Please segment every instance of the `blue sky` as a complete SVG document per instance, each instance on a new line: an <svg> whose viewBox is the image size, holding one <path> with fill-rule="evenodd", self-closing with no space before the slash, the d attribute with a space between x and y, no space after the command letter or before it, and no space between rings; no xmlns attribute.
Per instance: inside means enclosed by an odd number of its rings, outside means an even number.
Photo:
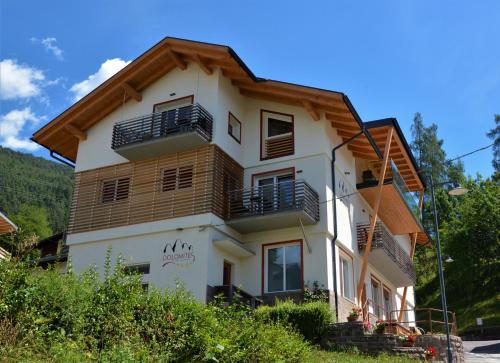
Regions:
<svg viewBox="0 0 500 363"><path fill-rule="evenodd" d="M500 0L467 1L386 0L372 1L165 1L89 1L47 1L3 0L1 4L1 43L0 144L47 157L46 151L27 142L33 131L70 106L72 102L167 35L228 45L236 51L257 76L341 91L348 95L364 121L396 116L409 141L411 122L415 112L420 111L426 124L436 122L448 156L453 157L492 143L484 134L493 127L493 115L500 112ZM484 176L491 175L491 148L464 159L467 173L474 175L479 172Z"/></svg>

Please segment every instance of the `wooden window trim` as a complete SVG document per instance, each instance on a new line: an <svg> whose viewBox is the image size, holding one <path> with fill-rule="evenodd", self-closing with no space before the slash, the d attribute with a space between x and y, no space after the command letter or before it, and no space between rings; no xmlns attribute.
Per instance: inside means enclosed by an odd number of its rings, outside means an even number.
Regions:
<svg viewBox="0 0 500 363"><path fill-rule="evenodd" d="M355 278L354 271L354 257L343 248L339 246L338 245L339 251L339 262L342 262L341 261L342 257L345 257L351 261L352 284L353 294L353 300L350 299L344 295L343 271L342 267L340 263L340 278L341 292L341 296L345 299L353 303L355 303L356 297Z"/></svg>
<svg viewBox="0 0 500 363"><path fill-rule="evenodd" d="M379 301L379 303L383 303L383 284L379 278L372 274L370 274L370 285L372 302L375 303L375 302L373 299L373 286L372 282L375 281L379 286L380 291L379 298L382 301ZM377 315L375 315L379 318L381 318L381 316ZM379 307L381 307L380 304Z"/></svg>
<svg viewBox="0 0 500 363"><path fill-rule="evenodd" d="M270 246L274 246L290 244L298 244L300 247L301 276L300 287L301 285L300 291L304 292L304 270L303 247L303 239L298 239L296 240L292 240L262 244L261 249L262 247L261 254L261 295L269 294L273 294L273 292L269 293L265 293L265 255L266 249ZM288 291L283 291L284 294ZM299 291L298 289L293 291Z"/></svg>
<svg viewBox="0 0 500 363"><path fill-rule="evenodd" d="M242 135L243 131L242 128L242 124L239 120L233 113L229 112L228 113L228 134L237 142L241 145ZM240 127L239 129L240 131L239 140L231 133L230 128L230 123L231 117L238 123Z"/></svg>
<svg viewBox="0 0 500 363"><path fill-rule="evenodd" d="M261 109L260 112L260 161L283 157L293 155L295 154L295 126L294 115L265 109ZM264 156L263 133L264 113L273 113L278 115L287 116L291 118L292 128L292 151L290 154L278 156L279 157L270 157Z"/></svg>
<svg viewBox="0 0 500 363"><path fill-rule="evenodd" d="M188 95L190 96L185 96L170 100L157 103L153 105L153 113L155 112L155 108L158 106L167 105L165 104L177 102L185 99L187 100L189 99L191 104L195 103L194 102L194 95Z"/></svg>

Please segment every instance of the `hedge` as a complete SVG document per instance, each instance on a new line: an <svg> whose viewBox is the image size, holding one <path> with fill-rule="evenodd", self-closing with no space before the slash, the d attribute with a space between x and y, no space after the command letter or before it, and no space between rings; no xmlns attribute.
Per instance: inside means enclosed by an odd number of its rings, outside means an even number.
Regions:
<svg viewBox="0 0 500 363"><path fill-rule="evenodd" d="M295 329L309 341L313 343L319 343L323 337L327 329L328 325L335 320L328 304L324 302L313 302L301 304L296 304L291 301L279 302L278 300L275 306L263 306L258 308L256 312L257 319L266 322L274 322L290 326Z"/></svg>

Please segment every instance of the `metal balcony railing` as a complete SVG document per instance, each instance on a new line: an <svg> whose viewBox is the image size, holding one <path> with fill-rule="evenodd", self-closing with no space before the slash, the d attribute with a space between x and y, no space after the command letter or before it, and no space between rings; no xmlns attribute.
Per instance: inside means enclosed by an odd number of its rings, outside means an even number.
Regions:
<svg viewBox="0 0 500 363"><path fill-rule="evenodd" d="M291 211L302 211L308 214L314 221L319 221L319 195L304 180L297 180L295 181L287 181L279 183L236 190L229 192L228 201L228 219L234 219L244 217L267 215L277 213Z"/></svg>
<svg viewBox="0 0 500 363"><path fill-rule="evenodd" d="M210 143L212 136L213 117L200 104L195 104L162 112L155 113L128 120L122 121L114 125L112 139L112 149L118 149L124 146L150 141L160 138L170 137L191 132L196 132L204 139Z"/></svg>
<svg viewBox="0 0 500 363"><path fill-rule="evenodd" d="M372 241L372 249L382 249L415 284L416 281L416 273L414 265L408 254L402 248L381 222L377 222L375 228ZM358 247L359 251L364 250L367 243L368 233L370 226L369 224L357 224L357 233Z"/></svg>

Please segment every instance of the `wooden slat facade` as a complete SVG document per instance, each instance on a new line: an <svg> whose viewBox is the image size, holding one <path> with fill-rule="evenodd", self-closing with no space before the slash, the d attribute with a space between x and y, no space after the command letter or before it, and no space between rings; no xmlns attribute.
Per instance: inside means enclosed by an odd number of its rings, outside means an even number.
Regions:
<svg viewBox="0 0 500 363"><path fill-rule="evenodd" d="M243 181L243 168L215 145L208 145L200 148L171 155L163 156L75 173L75 187L68 231L75 233L115 227L212 212L222 218L226 215L226 201L228 188L241 188ZM103 202L102 190L105 181L130 177L128 198ZM192 183L181 182L174 190L163 188L163 170L178 169L182 172L192 167Z"/></svg>

